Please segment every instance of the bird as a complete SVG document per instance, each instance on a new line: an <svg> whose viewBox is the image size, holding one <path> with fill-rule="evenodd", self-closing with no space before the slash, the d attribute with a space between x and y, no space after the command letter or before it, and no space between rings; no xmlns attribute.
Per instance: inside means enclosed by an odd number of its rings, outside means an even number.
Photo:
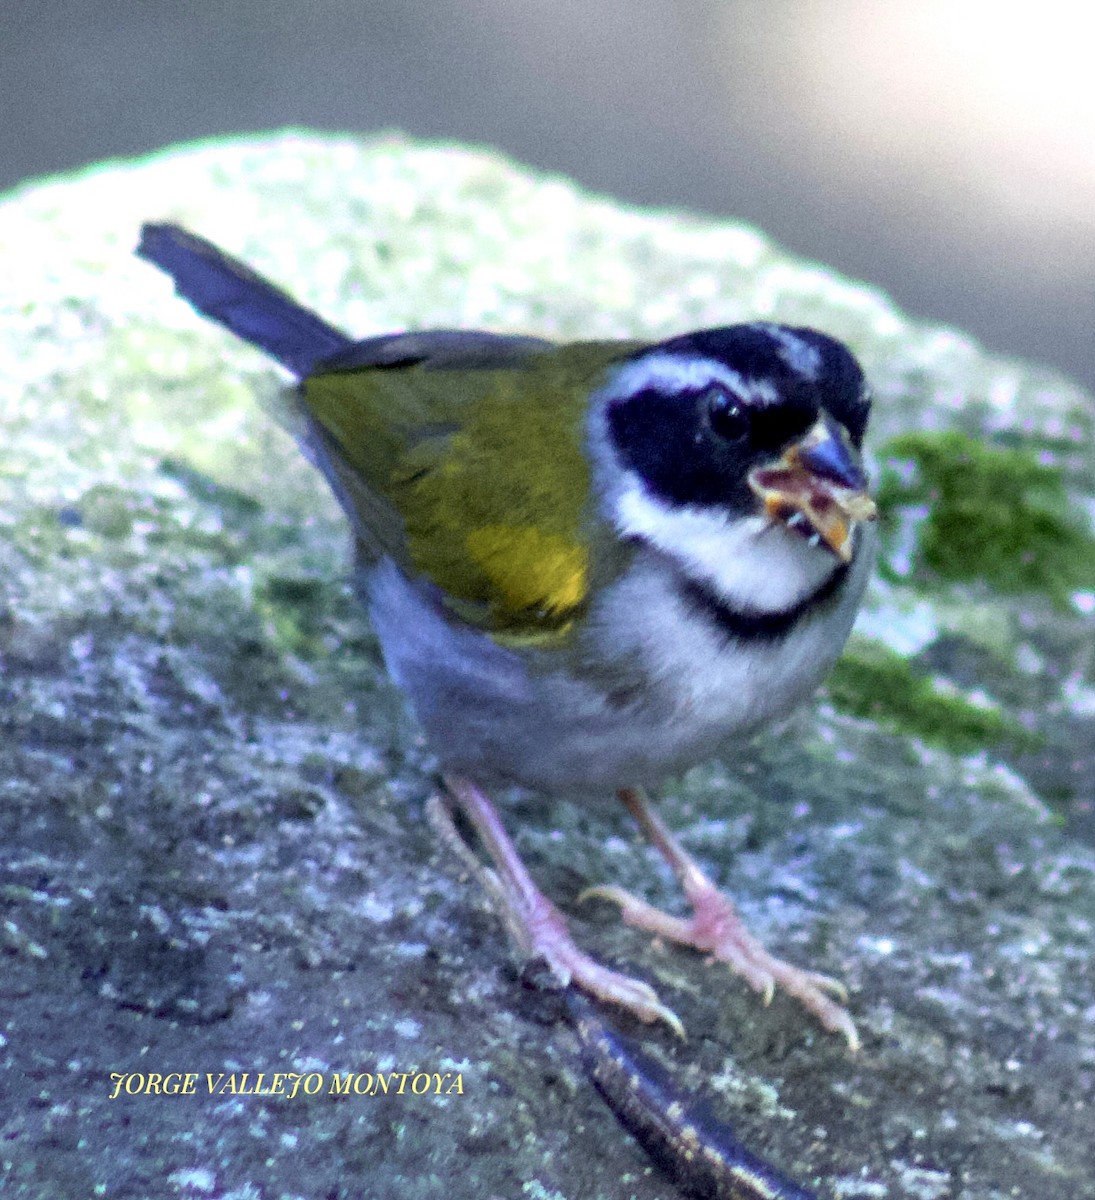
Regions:
<svg viewBox="0 0 1095 1200"><path fill-rule="evenodd" d="M459 329L410 330L355 340L205 238L169 221L142 225L137 254L166 273L192 308L263 351L293 375L285 407L302 450L325 478L350 523L356 590L366 606L390 677L404 693L436 757L441 788L431 810L442 831L463 842L452 817L462 814L490 865L479 872L522 954L545 962L556 978L647 1023L662 1021L683 1034L682 1022L648 982L609 968L577 945L559 908L536 886L491 797L512 790L585 802L616 796L677 877L692 912L688 918L668 913L611 883L588 888L579 899L599 898L618 904L623 922L724 963L768 1002L780 988L855 1049L860 1040L839 981L775 957L747 930L732 901L684 848L651 803L647 790L712 757L730 755L755 733L781 719L815 690L841 652L861 603L875 554L877 511L862 453L872 396L860 364L842 341L815 329L761 320L682 333L665 339L555 342L534 336Z"/></svg>

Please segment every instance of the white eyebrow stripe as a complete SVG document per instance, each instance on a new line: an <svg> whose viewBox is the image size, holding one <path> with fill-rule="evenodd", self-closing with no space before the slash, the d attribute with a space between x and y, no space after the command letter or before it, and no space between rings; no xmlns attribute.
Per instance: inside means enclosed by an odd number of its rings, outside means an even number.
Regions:
<svg viewBox="0 0 1095 1200"><path fill-rule="evenodd" d="M652 389L671 393L698 392L713 385L720 385L747 403L762 406L774 404L779 400L779 393L770 381L745 376L714 359L666 354L651 354L618 367L602 393L609 402Z"/></svg>
<svg viewBox="0 0 1095 1200"><path fill-rule="evenodd" d="M764 323L759 325L778 345L777 353L787 367L800 376L815 382L820 377L822 366L822 357L819 349L786 327L769 323Z"/></svg>

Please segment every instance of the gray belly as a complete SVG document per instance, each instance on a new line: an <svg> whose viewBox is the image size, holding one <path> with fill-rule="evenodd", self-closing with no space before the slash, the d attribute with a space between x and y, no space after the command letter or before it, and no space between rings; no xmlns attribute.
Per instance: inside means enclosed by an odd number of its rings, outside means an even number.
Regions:
<svg viewBox="0 0 1095 1200"><path fill-rule="evenodd" d="M686 607L672 581L656 563L639 563L604 593L586 622L579 654L554 667L550 651L508 649L486 635L451 620L388 560L373 569L365 582L370 609L390 674L407 695L443 767L485 785L514 784L544 791L607 792L624 786L655 783L709 757L725 744L784 714L814 688L839 653L854 618L866 576L849 578L846 596L820 620L807 619L779 641L734 642Z"/></svg>

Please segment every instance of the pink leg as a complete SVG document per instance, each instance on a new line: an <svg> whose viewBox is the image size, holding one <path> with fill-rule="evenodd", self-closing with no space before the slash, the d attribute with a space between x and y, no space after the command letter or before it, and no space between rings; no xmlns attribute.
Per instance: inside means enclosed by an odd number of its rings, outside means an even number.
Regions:
<svg viewBox="0 0 1095 1200"><path fill-rule="evenodd" d="M671 833L638 790L624 788L617 794L651 842L661 853L681 883L694 914L689 920L663 912L615 885L587 889L579 899L597 896L619 903L623 921L658 936L699 949L718 961L726 963L769 1003L777 985L795 997L829 1030L843 1034L854 1051L860 1044L855 1024L840 1002L847 998L843 985L828 976L800 969L769 954L744 926L731 901L717 889Z"/></svg>
<svg viewBox="0 0 1095 1200"><path fill-rule="evenodd" d="M675 1014L661 1003L655 991L647 984L604 967L579 949L571 939L561 914L537 888L488 797L471 782L457 777L445 776L446 787L469 819L494 865L493 870L482 865L461 838L441 796L432 797L428 811L435 828L485 886L523 955L543 957L562 984L573 983L589 994L622 1007L644 1022L662 1020L683 1037L683 1027Z"/></svg>

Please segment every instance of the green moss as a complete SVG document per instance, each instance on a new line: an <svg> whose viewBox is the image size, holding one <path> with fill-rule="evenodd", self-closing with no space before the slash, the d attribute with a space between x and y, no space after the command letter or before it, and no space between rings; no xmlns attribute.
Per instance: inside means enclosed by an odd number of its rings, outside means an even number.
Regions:
<svg viewBox="0 0 1095 1200"><path fill-rule="evenodd" d="M911 734L955 753L967 753L1005 741L1028 749L1038 739L999 709L975 705L958 693L946 690L930 676L919 672L907 659L876 642L856 639L828 677L827 691L836 708L855 716L873 720L896 732Z"/></svg>
<svg viewBox="0 0 1095 1200"><path fill-rule="evenodd" d="M895 548L903 510L924 506L929 512L916 528L915 548L907 569L895 567L891 553L890 574L927 584L939 579L958 581L981 579L997 590L1012 594L1030 591L1046 592L1060 606L1066 605L1072 592L1095 589L1095 540L1079 512L1074 511L1060 470L1039 462L1029 450L988 445L959 433L910 433L891 440L882 451L891 464L884 469L879 490L884 533L892 553Z"/></svg>
<svg viewBox="0 0 1095 1200"><path fill-rule="evenodd" d="M258 583L254 596L255 609L266 626L278 652L293 654L307 660L315 660L327 655L328 649L324 639L332 600L327 585L318 579L284 577L272 575Z"/></svg>
<svg viewBox="0 0 1095 1200"><path fill-rule="evenodd" d="M107 539L120 539L128 537L132 530L135 518L141 514L141 509L150 507L146 498L132 491L106 483L90 487L80 499L79 516L85 528Z"/></svg>

